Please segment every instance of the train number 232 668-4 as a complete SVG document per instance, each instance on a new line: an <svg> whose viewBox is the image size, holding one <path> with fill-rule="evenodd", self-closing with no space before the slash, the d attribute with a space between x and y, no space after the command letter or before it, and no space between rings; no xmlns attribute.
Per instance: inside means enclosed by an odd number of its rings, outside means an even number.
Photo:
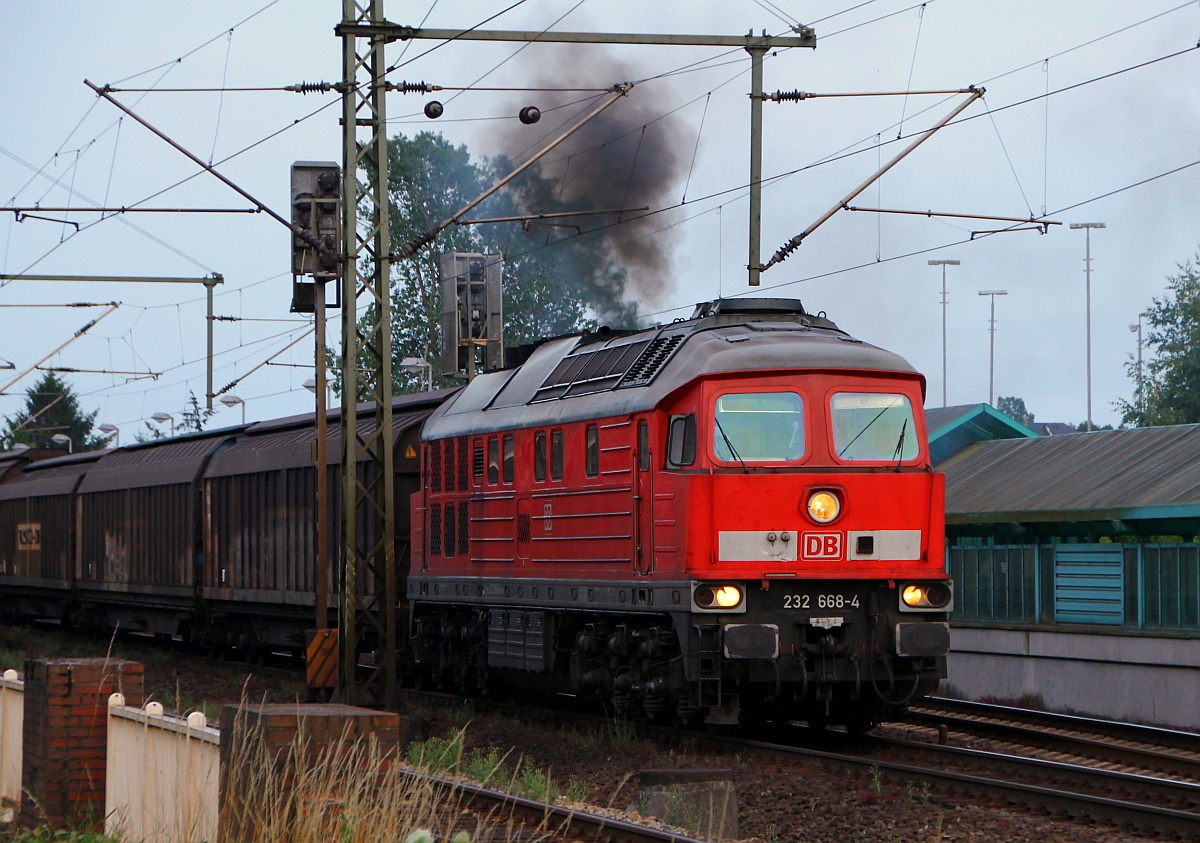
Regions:
<svg viewBox="0 0 1200 843"><path fill-rule="evenodd" d="M860 604L858 594L815 594L789 594L784 596L783 608L800 610L807 609L833 609L858 608Z"/></svg>

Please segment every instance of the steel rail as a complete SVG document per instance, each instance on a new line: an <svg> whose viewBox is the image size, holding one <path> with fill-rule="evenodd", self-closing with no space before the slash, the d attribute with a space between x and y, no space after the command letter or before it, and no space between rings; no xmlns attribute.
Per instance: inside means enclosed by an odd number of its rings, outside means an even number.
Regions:
<svg viewBox="0 0 1200 843"><path fill-rule="evenodd" d="M926 698L919 704L910 707L910 712L950 712L976 716L1012 718L1042 726L1083 731L1099 732L1115 738L1200 754L1200 733L1089 717L945 698Z"/></svg>
<svg viewBox="0 0 1200 843"><path fill-rule="evenodd" d="M579 838L602 843L702 843L673 829L652 827L590 813L585 810L542 802L476 785L425 774L419 774L428 780L449 789L462 797L460 805L494 817L502 810L519 821L547 829L553 838Z"/></svg>
<svg viewBox="0 0 1200 843"><path fill-rule="evenodd" d="M1025 745L1078 756L1089 757L1142 769L1159 771L1200 780L1200 758L1180 755L1175 751L1154 747L1124 745L1108 739L1050 732L1038 727L936 713L909 711L907 721L935 727L944 725L950 729L994 739L1018 742Z"/></svg>

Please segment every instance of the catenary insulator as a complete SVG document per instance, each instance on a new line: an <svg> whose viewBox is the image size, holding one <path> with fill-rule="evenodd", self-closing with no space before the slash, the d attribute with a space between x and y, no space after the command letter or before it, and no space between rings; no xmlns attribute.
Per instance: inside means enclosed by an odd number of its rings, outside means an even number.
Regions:
<svg viewBox="0 0 1200 843"><path fill-rule="evenodd" d="M285 86L284 90L304 94L311 93L323 93L328 92L333 89L333 85L328 82L316 82L310 83L306 82L302 82L294 85Z"/></svg>
<svg viewBox="0 0 1200 843"><path fill-rule="evenodd" d="M812 95L807 92L796 90L790 91L777 91L767 96L767 98L776 102L797 102L805 99Z"/></svg>

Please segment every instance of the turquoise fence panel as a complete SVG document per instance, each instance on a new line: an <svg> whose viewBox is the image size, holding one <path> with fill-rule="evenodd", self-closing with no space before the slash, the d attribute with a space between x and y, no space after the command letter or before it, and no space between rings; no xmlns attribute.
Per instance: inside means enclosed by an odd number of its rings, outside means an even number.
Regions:
<svg viewBox="0 0 1200 843"><path fill-rule="evenodd" d="M1141 589L1144 602L1144 627L1148 629L1180 629L1195 630L1200 624L1200 546L1193 544L1148 545L1143 545L1143 563Z"/></svg>
<svg viewBox="0 0 1200 843"><path fill-rule="evenodd" d="M949 556L950 573L955 585L955 609L951 616L957 620L976 620L1006 622L1034 622L1037 618L1036 591L1036 547L1031 545L1015 546L951 546Z"/></svg>
<svg viewBox="0 0 1200 843"><path fill-rule="evenodd" d="M1122 546L1113 544L1087 545L1073 544L1054 546L1054 614L1056 622L1122 625L1124 621L1124 556Z"/></svg>

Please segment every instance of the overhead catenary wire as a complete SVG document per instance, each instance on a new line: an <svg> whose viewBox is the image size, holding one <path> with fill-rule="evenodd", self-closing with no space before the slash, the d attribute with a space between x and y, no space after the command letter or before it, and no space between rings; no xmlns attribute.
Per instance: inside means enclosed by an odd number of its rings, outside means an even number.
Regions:
<svg viewBox="0 0 1200 843"><path fill-rule="evenodd" d="M863 4L861 5L865 5L867 4Z"/></svg>

